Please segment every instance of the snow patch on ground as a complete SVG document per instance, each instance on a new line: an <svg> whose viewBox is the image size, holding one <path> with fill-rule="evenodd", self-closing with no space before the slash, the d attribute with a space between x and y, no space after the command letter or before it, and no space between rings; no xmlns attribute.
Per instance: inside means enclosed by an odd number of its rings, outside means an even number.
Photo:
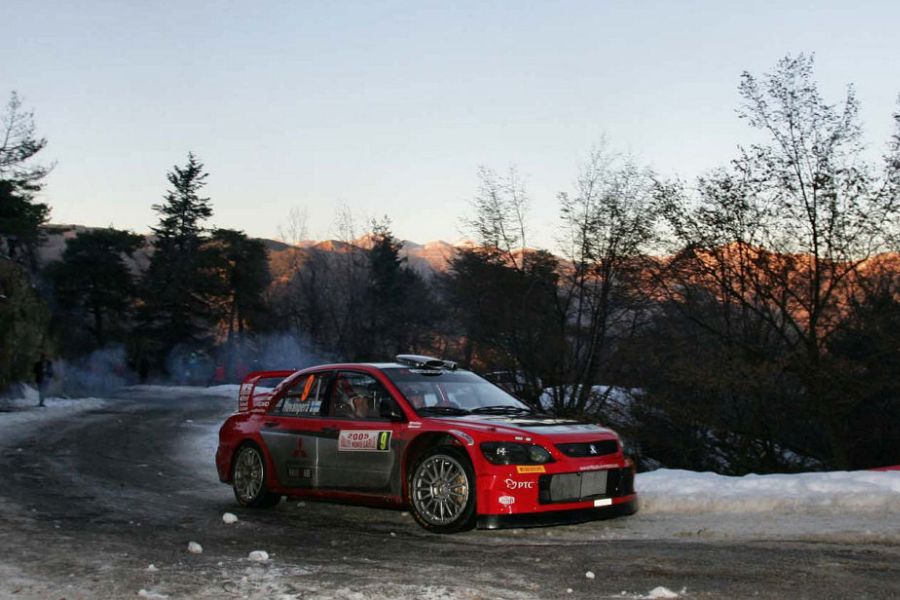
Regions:
<svg viewBox="0 0 900 600"><path fill-rule="evenodd" d="M240 384L226 384L217 386L205 387L183 386L155 385L137 385L129 387L128 389L141 393L151 394L161 398L174 398L187 396L216 397L225 397L233 399L237 403L238 393L240 388Z"/></svg>
<svg viewBox="0 0 900 600"><path fill-rule="evenodd" d="M481 600L485 598L516 600L527 600L535 597L499 589L490 590L470 588L450 588L442 586L424 585L385 585L381 584L355 588L345 587L334 589L325 589L312 586L293 592L278 592L273 596L282 600L299 600L303 598L314 598L318 600ZM264 596L251 592L246 598L264 598Z"/></svg>
<svg viewBox="0 0 900 600"><path fill-rule="evenodd" d="M646 598L653 599L668 599L679 598L679 594L662 586L658 586L649 592Z"/></svg>
<svg viewBox="0 0 900 600"><path fill-rule="evenodd" d="M101 398L65 398L51 397L45 398L45 407L38 407L39 398L36 390L28 386L22 385L17 397L0 399L0 444L10 444L16 439L27 434L28 429L33 425L55 419L66 418L85 412L106 407L110 404L109 400Z"/></svg>
<svg viewBox="0 0 900 600"><path fill-rule="evenodd" d="M164 594L144 589L140 589L137 595L141 598L145 598L159 600L167 599L170 597Z"/></svg>
<svg viewBox="0 0 900 600"><path fill-rule="evenodd" d="M741 477L725 476L707 472L661 469L653 472L638 474L636 482L641 511L647 513L764 513L780 511L813 512L877 512L900 513L900 471L874 471L804 473L794 474L748 475Z"/></svg>

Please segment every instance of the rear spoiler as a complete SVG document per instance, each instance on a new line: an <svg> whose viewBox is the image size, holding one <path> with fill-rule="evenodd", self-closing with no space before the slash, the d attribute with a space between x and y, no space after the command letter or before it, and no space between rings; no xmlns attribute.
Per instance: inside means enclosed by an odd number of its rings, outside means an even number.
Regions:
<svg viewBox="0 0 900 600"><path fill-rule="evenodd" d="M276 380L281 381L298 371L296 370L277 370L275 371L258 371L252 372L245 377L240 386L238 402L238 412L264 412L268 407L275 386L258 386L260 382L268 380Z"/></svg>

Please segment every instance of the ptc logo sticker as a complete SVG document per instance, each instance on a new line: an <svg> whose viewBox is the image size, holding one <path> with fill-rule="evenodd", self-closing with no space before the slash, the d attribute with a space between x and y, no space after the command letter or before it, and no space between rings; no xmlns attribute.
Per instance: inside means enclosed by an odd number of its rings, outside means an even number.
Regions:
<svg viewBox="0 0 900 600"><path fill-rule="evenodd" d="M528 489L533 489L535 482L533 481L518 481L508 478L505 481L506 486L509 490Z"/></svg>
<svg viewBox="0 0 900 600"><path fill-rule="evenodd" d="M390 451L391 431L349 430L340 431L338 449L340 451L357 451L380 452L386 452Z"/></svg>

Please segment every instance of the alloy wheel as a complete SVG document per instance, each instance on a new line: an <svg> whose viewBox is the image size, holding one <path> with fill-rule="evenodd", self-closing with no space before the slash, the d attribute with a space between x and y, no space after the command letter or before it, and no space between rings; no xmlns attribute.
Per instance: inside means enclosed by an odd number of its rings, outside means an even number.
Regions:
<svg viewBox="0 0 900 600"><path fill-rule="evenodd" d="M464 512L469 499L470 489L469 481L463 466L453 457L441 454L426 458L418 467L412 480L412 500L420 516L429 523L436 526L453 524Z"/></svg>
<svg viewBox="0 0 900 600"><path fill-rule="evenodd" d="M260 493L263 487L264 471L261 454L253 447L243 447L236 460L233 480L235 489L241 502L252 503Z"/></svg>

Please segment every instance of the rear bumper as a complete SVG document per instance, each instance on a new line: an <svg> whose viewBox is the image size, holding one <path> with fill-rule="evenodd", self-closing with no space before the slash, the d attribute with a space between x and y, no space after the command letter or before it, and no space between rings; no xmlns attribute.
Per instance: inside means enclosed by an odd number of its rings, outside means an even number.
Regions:
<svg viewBox="0 0 900 600"><path fill-rule="evenodd" d="M604 507L553 511L530 513L478 515L476 527L480 529L491 529L534 527L573 524L606 519L634 514L638 509L637 497L635 496L628 501Z"/></svg>

